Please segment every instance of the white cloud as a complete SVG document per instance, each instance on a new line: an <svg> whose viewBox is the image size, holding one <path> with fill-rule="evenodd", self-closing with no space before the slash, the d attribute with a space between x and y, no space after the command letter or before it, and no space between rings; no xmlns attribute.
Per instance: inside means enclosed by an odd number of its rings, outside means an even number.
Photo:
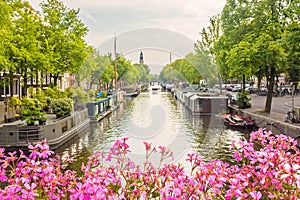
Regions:
<svg viewBox="0 0 300 200"><path fill-rule="evenodd" d="M66 6L70 8L80 9L80 17L89 29L90 30L86 38L89 44L95 46L99 46L100 44L113 37L114 33L119 34L137 29L150 28L156 28L172 30L182 34L194 41L200 38L199 33L200 29L209 25L209 17L220 13L224 5L226 0L187 0L183 1L169 0L105 0L63 0ZM42 1L38 0L29 0L33 7L38 10L37 6Z"/></svg>

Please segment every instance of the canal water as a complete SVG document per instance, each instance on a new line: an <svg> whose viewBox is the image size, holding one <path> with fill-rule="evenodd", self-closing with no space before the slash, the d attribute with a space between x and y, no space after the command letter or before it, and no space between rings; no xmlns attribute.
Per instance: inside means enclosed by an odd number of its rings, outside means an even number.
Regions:
<svg viewBox="0 0 300 200"><path fill-rule="evenodd" d="M145 93L141 93L138 97L126 100L120 107L98 123L91 124L89 128L72 141L60 148L57 152L64 157L67 153L74 161L68 168L73 169L80 169L81 163L86 161L88 157L96 151L103 151L107 152L117 139L128 137L128 142L131 152L128 156L137 163L142 164L145 159L144 141L151 143L154 146L165 146L173 152L174 156L174 160L169 159L164 162L184 163L187 154L192 152L200 154L205 161L209 161L215 159L220 159L229 162L233 162L231 147L232 141L237 142L244 139L249 132L226 129L223 124L219 116L192 116L182 104L173 98L172 94L167 92L161 92L154 94L149 92ZM156 166L159 162L159 156L154 156L150 159Z"/></svg>

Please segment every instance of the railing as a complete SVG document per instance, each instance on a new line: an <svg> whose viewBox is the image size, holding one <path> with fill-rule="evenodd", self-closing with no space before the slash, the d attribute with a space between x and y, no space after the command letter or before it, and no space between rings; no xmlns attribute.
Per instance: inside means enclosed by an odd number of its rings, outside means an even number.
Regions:
<svg viewBox="0 0 300 200"><path fill-rule="evenodd" d="M2 146L6 146L22 144L29 144L33 142L39 141L44 139L43 129L40 127L35 126L31 127L29 126L25 126L23 127L17 127L12 130L6 130L3 128L0 129L0 143Z"/></svg>

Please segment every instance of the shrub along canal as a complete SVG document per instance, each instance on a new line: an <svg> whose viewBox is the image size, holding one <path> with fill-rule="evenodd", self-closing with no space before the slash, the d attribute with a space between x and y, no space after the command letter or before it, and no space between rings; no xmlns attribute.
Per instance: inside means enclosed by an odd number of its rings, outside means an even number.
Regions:
<svg viewBox="0 0 300 200"><path fill-rule="evenodd" d="M160 92L155 94L149 93L141 93L138 97L126 100L119 108L97 123L92 123L88 129L80 134L77 138L55 151L63 156L67 154L75 161L67 168L76 169L80 169L81 163L86 161L88 157L96 151L107 151L114 143L118 139L128 137L128 142L131 151L130 156L134 161L142 164L145 159L145 150L143 142L146 141L155 146L165 146L174 153L174 161L166 160L169 162L181 162L185 160L187 153L196 152L202 156L205 161L209 161L215 159L219 159L229 162L233 162L231 148L232 141L237 142L244 139L247 134L252 130L230 130L225 128L219 116L192 116L181 103L176 101L170 93L166 92ZM159 161L159 157L153 156L150 160L156 165Z"/></svg>

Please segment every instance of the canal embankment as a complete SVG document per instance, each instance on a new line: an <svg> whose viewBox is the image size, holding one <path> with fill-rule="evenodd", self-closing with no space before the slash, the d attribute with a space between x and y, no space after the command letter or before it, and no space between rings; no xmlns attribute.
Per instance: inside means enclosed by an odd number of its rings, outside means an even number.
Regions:
<svg viewBox="0 0 300 200"><path fill-rule="evenodd" d="M285 134L294 138L297 139L298 143L300 142L300 123L292 123L285 122L285 119L287 111L292 109L295 110L297 116L299 115L300 105L299 106L300 100L300 96L290 97L292 96L279 97L273 98L272 103L272 108L269 114L264 112L265 100L266 97L262 96L258 96L255 94L251 96L251 108L244 109L240 109L234 105L228 105L232 112L248 117L250 116L253 119L255 119L257 126L261 128L265 128L271 131L275 134ZM291 101L294 101L293 109L291 106Z"/></svg>
<svg viewBox="0 0 300 200"><path fill-rule="evenodd" d="M270 114L264 113L265 97L259 96L255 94L251 96L251 108L245 109L240 109L237 105L233 105L229 104L228 98L221 95L211 94L204 93L198 94L200 92L190 91L186 91L178 89L171 91L176 99L177 99L190 110L192 114L197 115L218 114L228 110L233 113L249 118L254 119L258 128L264 128L273 132L273 134L284 134L292 137L300 141L300 123L293 123L293 124L285 122L285 117L288 110L294 110L297 116L299 116L300 106L300 96L289 96L273 98L272 109ZM293 105L290 103L293 102Z"/></svg>

